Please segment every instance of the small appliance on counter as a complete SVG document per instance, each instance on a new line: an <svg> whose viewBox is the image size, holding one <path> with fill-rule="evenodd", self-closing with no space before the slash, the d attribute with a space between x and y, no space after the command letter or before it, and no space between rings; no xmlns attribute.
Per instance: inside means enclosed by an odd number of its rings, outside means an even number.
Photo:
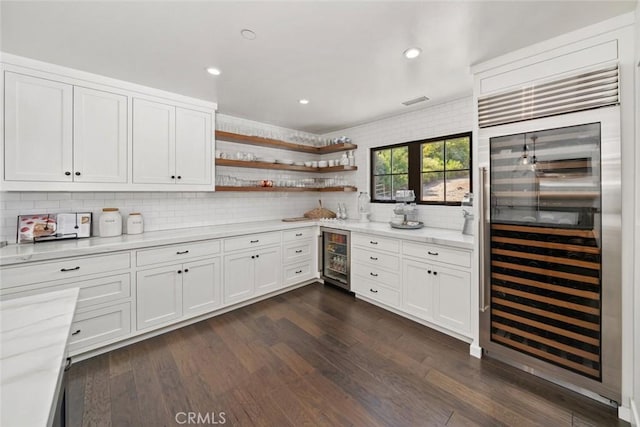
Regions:
<svg viewBox="0 0 640 427"><path fill-rule="evenodd" d="M17 243L35 243L45 241L68 239L86 238L91 236L92 212L77 212L75 213L40 214L18 215L17 239Z"/></svg>
<svg viewBox="0 0 640 427"><path fill-rule="evenodd" d="M417 220L418 213L416 208L415 199L415 195L413 190L397 190L395 200L398 202L394 208L394 217L391 219L390 224L392 228L405 229L418 229L424 226L423 222Z"/></svg>
<svg viewBox="0 0 640 427"><path fill-rule="evenodd" d="M474 218L473 207L473 193L465 193L462 199L461 203L463 216L465 221L462 230L462 234L469 235L473 235L473 222Z"/></svg>

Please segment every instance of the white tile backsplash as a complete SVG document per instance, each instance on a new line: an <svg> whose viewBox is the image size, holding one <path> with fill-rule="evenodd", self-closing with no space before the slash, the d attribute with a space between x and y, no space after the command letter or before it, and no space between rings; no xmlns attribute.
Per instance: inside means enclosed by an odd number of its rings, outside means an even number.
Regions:
<svg viewBox="0 0 640 427"><path fill-rule="evenodd" d="M351 217L357 217L357 193L309 193L151 192L0 192L0 239L15 243L17 215L46 212L53 213L76 211L93 211L95 225L103 207L118 207L125 218L131 212L142 212L147 231L285 218L301 216L305 212L318 206L318 199L322 199L323 206L336 211L338 203L346 203ZM358 171L338 174L352 184L357 185L360 191L368 191L368 171L369 149L378 146L468 131L472 128L472 98L468 97L332 133L326 136L348 135L358 146L355 155ZM428 226L455 229L461 229L463 222L461 210L457 207L419 206L420 217ZM221 167L216 170L217 174L229 174L250 179L272 179L277 176L306 177L311 174ZM241 151L303 161L308 155L277 150L267 150L256 147L220 142L219 147L229 150ZM229 121L254 127L262 126L276 132L295 132L286 129L218 114L217 121ZM394 205L372 204L372 220L388 222ZM341 157L339 153L325 156L327 159Z"/></svg>

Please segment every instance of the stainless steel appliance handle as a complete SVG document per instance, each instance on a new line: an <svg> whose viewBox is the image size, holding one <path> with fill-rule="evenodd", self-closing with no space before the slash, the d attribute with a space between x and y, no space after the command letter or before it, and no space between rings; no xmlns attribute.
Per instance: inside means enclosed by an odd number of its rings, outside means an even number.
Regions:
<svg viewBox="0 0 640 427"><path fill-rule="evenodd" d="M486 228L486 205L489 201L489 196L487 193L487 187L486 183L487 177L487 168L482 166L479 170L479 202L478 206L479 214L478 232L479 244L479 310L484 313L489 307L487 300L488 292L487 287L490 281L489 277L487 277L488 271L486 263L486 257L487 255L486 250L488 234Z"/></svg>
<svg viewBox="0 0 640 427"><path fill-rule="evenodd" d="M323 259L324 255L323 240L323 233L322 230L318 236L317 251L317 257L318 261L317 270L322 276L323 272Z"/></svg>

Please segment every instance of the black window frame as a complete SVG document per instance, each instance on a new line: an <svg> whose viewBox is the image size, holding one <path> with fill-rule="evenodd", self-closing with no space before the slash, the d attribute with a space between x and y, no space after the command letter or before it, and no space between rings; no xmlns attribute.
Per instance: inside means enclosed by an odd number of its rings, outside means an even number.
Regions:
<svg viewBox="0 0 640 427"><path fill-rule="evenodd" d="M461 206L461 201L450 202L444 201L423 201L421 179L422 172L421 161L422 155L421 150L422 144L428 143L437 142L466 137L469 138L469 188L473 189L473 176L472 172L473 156L472 143L473 145L472 131L430 138L370 148L370 171L369 175L370 183L370 195L372 203L393 204L398 203L394 200L381 200L375 199L375 180L374 169L375 153L379 151L401 147L405 146L408 147L408 189L413 189L416 196L416 204L423 205L448 206ZM446 179L445 181L445 198L446 196ZM442 172L447 172L446 167ZM444 148L446 151L446 143Z"/></svg>

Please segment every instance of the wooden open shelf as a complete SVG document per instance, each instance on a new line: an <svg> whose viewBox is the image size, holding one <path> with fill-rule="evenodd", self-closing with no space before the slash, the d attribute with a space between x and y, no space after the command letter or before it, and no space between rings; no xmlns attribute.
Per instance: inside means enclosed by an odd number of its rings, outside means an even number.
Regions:
<svg viewBox="0 0 640 427"><path fill-rule="evenodd" d="M271 163L255 161L248 161L225 159L216 159L215 164L218 166L224 166L248 168L266 169L275 170L282 170L302 172L325 173L336 172L353 171L357 170L357 166L340 166L317 168L304 166L280 164L278 163Z"/></svg>
<svg viewBox="0 0 640 427"><path fill-rule="evenodd" d="M357 191L357 188L353 186L328 187L322 188L291 187L272 187L244 186L243 187L237 186L216 186L214 191L241 192L353 192Z"/></svg>
<svg viewBox="0 0 640 427"><path fill-rule="evenodd" d="M239 134L217 130L215 133L216 140L220 140L251 145L301 152L316 154L326 154L357 149L357 144L336 144L320 147L316 147L260 137Z"/></svg>

